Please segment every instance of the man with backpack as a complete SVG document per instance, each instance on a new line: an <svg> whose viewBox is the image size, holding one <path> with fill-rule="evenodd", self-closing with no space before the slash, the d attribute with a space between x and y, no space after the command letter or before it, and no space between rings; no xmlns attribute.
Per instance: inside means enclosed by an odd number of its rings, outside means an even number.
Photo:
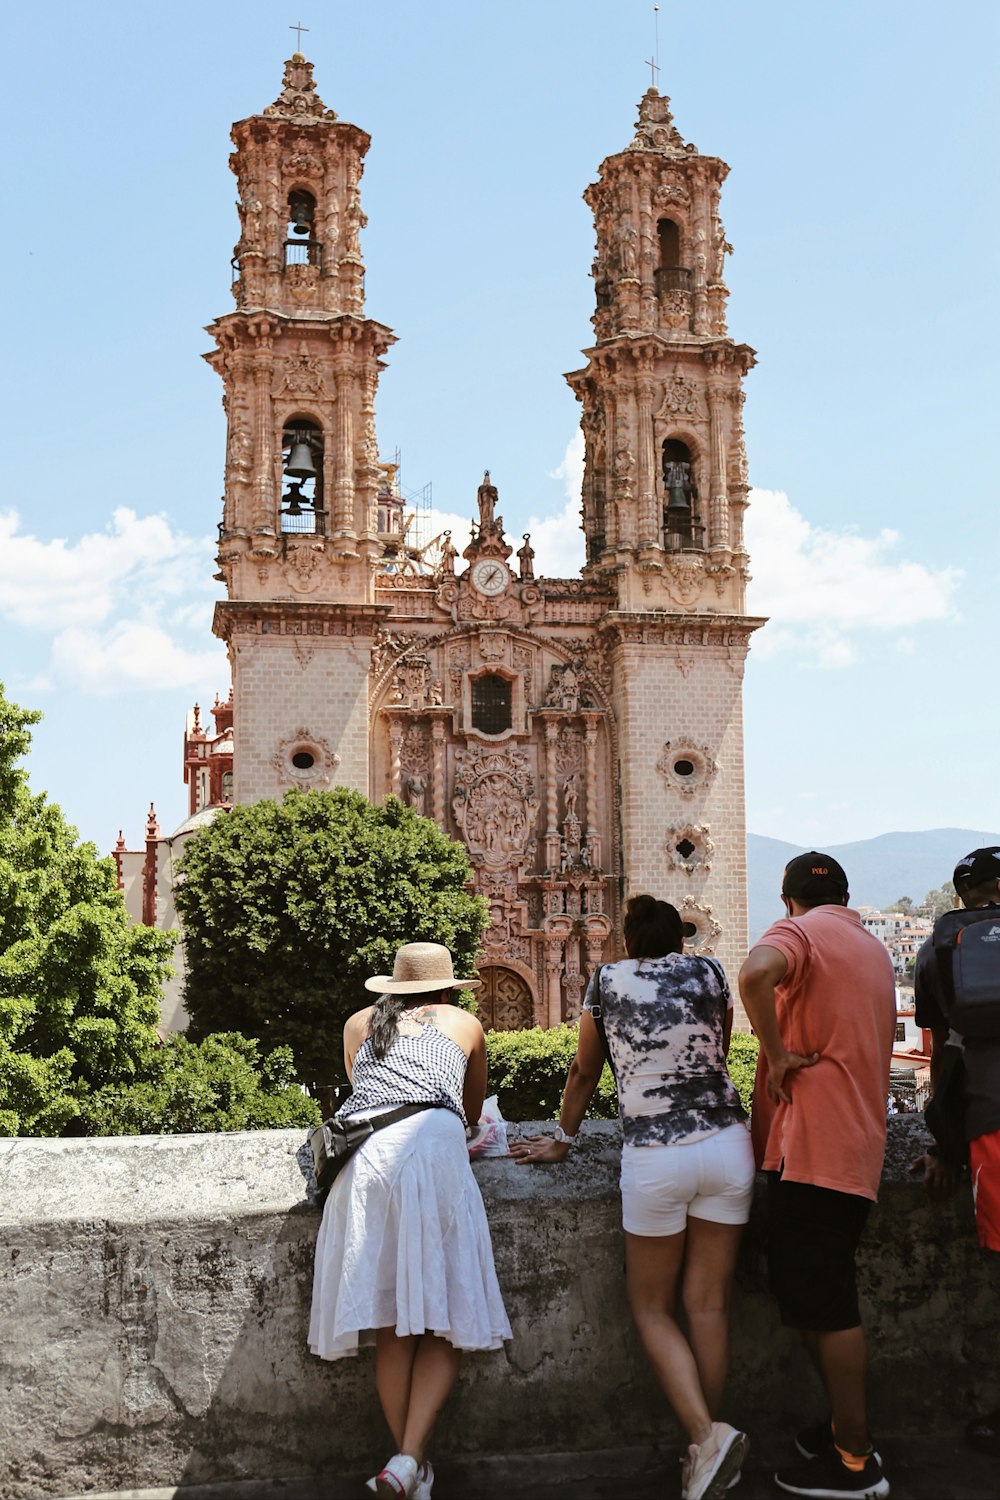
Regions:
<svg viewBox="0 0 1000 1500"><path fill-rule="evenodd" d="M910 1170L922 1172L927 1195L938 1202L954 1191L961 1168L967 1160L972 1180L979 1247L1000 1257L1000 846L976 849L957 864L952 880L963 908L943 915L918 953L915 972L915 1020L932 1033L931 1094L926 1120L938 1144L915 1162ZM975 1450L1000 1457L1000 1409L969 1422L965 1439ZM1000 1261L993 1260L994 1273L1000 1271Z"/></svg>

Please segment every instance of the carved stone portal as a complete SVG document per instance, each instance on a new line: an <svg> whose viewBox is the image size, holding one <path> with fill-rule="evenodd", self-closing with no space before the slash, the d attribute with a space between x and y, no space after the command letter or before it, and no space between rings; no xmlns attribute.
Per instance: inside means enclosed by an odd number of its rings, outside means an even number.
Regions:
<svg viewBox="0 0 1000 1500"><path fill-rule="evenodd" d="M453 805L455 819L472 857L494 868L530 858L537 803L534 783L529 773L526 757L517 751L487 753L469 758L462 752L456 758L458 768Z"/></svg>

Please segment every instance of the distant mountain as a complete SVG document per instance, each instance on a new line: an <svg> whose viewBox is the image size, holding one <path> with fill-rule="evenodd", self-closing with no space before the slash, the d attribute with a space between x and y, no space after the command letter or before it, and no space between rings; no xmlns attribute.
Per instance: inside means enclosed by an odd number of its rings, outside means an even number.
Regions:
<svg viewBox="0 0 1000 1500"><path fill-rule="evenodd" d="M959 858L974 848L1000 844L1000 834L951 828L884 834L871 839L824 847L823 851L837 858L849 877L851 906L869 905L885 909L905 895L920 903L927 891L938 888L948 880ZM771 922L784 914L779 897L782 873L790 857L805 851L799 846L761 835L747 834L749 927L750 939L754 941Z"/></svg>

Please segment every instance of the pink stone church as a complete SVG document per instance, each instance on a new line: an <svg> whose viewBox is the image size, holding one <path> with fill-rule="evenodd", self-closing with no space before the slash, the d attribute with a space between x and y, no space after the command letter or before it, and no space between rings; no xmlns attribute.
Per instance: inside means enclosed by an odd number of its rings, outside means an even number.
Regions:
<svg viewBox="0 0 1000 1500"><path fill-rule="evenodd" d="M395 335L365 313L360 182L370 137L321 103L308 61L297 52L287 64L278 100L232 128L241 231L233 260L235 308L209 326L216 348L206 357L223 381L228 434L217 566L228 597L217 605L213 630L227 643L234 682L229 703L215 702L213 729L190 715L184 750L191 816L170 840L151 822L145 851L116 850L121 881L136 918L170 925L172 869L185 837L221 806L341 783L377 800L399 796L464 843L492 917L482 960L481 1018L497 1028L549 1025L577 1016L589 970L617 953L623 897L647 889L680 908L691 947L738 966L747 941L742 682L750 635L763 621L746 616L748 561L742 528L749 488L742 425L743 377L755 363L753 349L728 337L720 192L728 166L685 142L657 90L645 93L631 142L605 159L585 196L596 224L594 342L567 380L580 402L586 455L581 510L587 560L580 577L536 577L531 543L506 536L498 490L484 474L464 550L446 533L422 550L409 546L394 465L380 463L375 422L376 386ZM184 1025L177 994L165 1025Z"/></svg>

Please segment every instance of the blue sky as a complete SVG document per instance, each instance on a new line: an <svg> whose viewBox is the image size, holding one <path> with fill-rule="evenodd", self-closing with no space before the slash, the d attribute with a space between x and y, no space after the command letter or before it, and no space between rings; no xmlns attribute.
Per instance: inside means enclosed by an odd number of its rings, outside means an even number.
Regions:
<svg viewBox="0 0 1000 1500"><path fill-rule="evenodd" d="M993 1L849 0L833 8L811 0L666 0L659 11L661 80L682 133L733 168L724 192L731 334L759 351L746 387L754 609L773 618L754 646L746 680L748 820L752 830L808 846L931 826L1000 827L1000 790L987 752L1000 728L989 628L996 587L997 223L994 80L1000 13ZM95 13L55 0L35 22L26 11L7 17L0 107L8 228L0 243L5 300L0 453L0 676L15 699L44 711L29 770L87 836L109 849L120 826L137 846L150 799L169 830L185 813L180 757L185 709L229 686L224 654L211 635L213 533L220 513L224 433L218 379L203 362L206 323L229 308L229 260L237 234L228 127L273 100L294 41L285 8L258 0L163 7L105 4ZM577 405L562 379L591 339L593 224L580 196L604 157L628 143L653 44L653 8L643 0L513 0L493 5L385 0L378 6L315 5L301 15L321 97L373 136L363 181L368 312L397 332L376 409L383 458L400 448L406 487L431 485L438 511L468 517L483 468L493 472L510 535L531 529L544 571L564 573L579 559Z"/></svg>

